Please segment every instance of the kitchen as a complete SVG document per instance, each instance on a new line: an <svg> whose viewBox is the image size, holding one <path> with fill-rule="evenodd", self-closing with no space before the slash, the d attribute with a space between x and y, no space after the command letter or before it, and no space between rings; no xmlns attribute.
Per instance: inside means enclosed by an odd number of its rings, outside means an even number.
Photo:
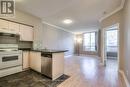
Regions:
<svg viewBox="0 0 130 87"><path fill-rule="evenodd" d="M129 37L130 33L129 30L129 15L130 11L129 8L130 4L130 0L0 0L0 87L129 87L130 78L129 59ZM109 65L107 61L106 63L105 42L106 35L105 30L109 27L114 25L117 25L119 32L119 51L118 60L118 64L112 61ZM116 34L114 34L106 37L115 37ZM112 42L116 42L113 39Z"/></svg>
<svg viewBox="0 0 130 87"><path fill-rule="evenodd" d="M51 47L47 45L43 47L41 47L42 40L38 40L40 39L44 39L40 36L38 37L41 31L39 31L39 26L41 27L44 24L39 19L26 13L26 14L21 11L16 11L16 17L14 18L4 18L0 18L0 56L1 60L0 67L0 77L3 78L7 76L7 77L13 74L18 73L25 72L31 69L47 77L50 81L53 80L53 81L64 75L64 56L67 55L63 53L67 53L68 49L56 48ZM63 30L59 30L61 33L61 31L65 32ZM35 21L30 21L33 19ZM38 24L38 25L36 24L37 22ZM39 25L40 23L42 25ZM48 48L50 49L47 49Z"/></svg>

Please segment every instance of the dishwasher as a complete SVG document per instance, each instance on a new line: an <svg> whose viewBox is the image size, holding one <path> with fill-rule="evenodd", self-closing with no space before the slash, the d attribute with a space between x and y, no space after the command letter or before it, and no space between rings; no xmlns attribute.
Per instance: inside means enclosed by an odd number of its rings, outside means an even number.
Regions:
<svg viewBox="0 0 130 87"><path fill-rule="evenodd" d="M46 76L52 78L52 54L46 54L42 53L41 56L42 56L41 61L41 73Z"/></svg>

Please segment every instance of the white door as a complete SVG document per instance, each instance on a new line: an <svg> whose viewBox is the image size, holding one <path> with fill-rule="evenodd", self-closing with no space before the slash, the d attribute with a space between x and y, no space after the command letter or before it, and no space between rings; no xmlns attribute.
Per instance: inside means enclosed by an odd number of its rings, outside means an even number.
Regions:
<svg viewBox="0 0 130 87"><path fill-rule="evenodd" d="M23 51L23 69L28 69L29 67L29 51Z"/></svg>
<svg viewBox="0 0 130 87"><path fill-rule="evenodd" d="M41 52L32 52L34 51L30 52L30 68L36 71L41 72Z"/></svg>

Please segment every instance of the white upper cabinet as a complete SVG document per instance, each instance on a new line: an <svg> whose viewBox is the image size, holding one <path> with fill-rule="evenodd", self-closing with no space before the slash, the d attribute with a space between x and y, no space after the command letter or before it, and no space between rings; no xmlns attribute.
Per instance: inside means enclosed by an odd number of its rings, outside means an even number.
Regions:
<svg viewBox="0 0 130 87"><path fill-rule="evenodd" d="M10 32L15 34L19 34L19 24L18 23L10 22L9 23L9 30Z"/></svg>
<svg viewBox="0 0 130 87"><path fill-rule="evenodd" d="M20 34L20 40L23 41L33 41L33 33L34 35L33 27L28 26L17 23L4 20L0 19L0 32L11 33L16 34Z"/></svg>
<svg viewBox="0 0 130 87"><path fill-rule="evenodd" d="M10 33L19 34L19 24L17 23L12 22L0 19L0 32Z"/></svg>
<svg viewBox="0 0 130 87"><path fill-rule="evenodd" d="M9 28L9 25L8 27L9 23L9 22L5 20L0 19L0 32L7 32Z"/></svg>
<svg viewBox="0 0 130 87"><path fill-rule="evenodd" d="M24 25L20 25L20 40L23 41L33 41L33 27L28 26Z"/></svg>

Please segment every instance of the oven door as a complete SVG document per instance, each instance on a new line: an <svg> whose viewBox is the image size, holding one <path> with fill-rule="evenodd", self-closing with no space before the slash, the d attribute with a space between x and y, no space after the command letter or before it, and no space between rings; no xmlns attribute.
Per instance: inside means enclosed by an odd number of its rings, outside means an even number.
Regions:
<svg viewBox="0 0 130 87"><path fill-rule="evenodd" d="M9 55L4 55L0 56L0 69L10 68L13 67L22 65L22 55L20 54L11 54Z"/></svg>

